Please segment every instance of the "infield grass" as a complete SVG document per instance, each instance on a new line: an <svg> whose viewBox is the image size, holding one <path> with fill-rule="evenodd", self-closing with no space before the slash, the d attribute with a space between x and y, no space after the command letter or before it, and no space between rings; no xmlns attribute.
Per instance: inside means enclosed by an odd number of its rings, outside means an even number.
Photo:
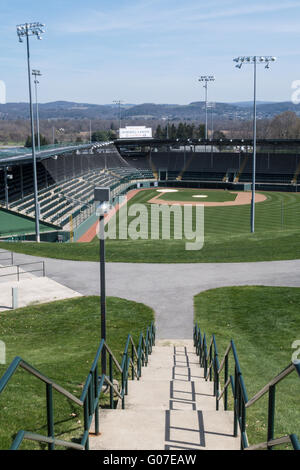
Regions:
<svg viewBox="0 0 300 470"><path fill-rule="evenodd" d="M237 195L229 191L220 190L216 191L212 190L192 189L178 189L178 192L164 193L156 193L160 195L157 201L161 200L170 201L195 202L218 202L233 201L236 199ZM194 196L206 196L203 198L198 198Z"/></svg>
<svg viewBox="0 0 300 470"><path fill-rule="evenodd" d="M203 292L195 297L194 301L195 311L195 319L199 324L201 330L207 334L209 343L211 335L215 333L218 348L220 363L231 339L234 339L249 399L253 396L274 377L290 364L293 352L292 343L300 338L300 319L299 315L300 295L300 288L244 286L246 287L231 287L215 289ZM280 437L287 434L296 433L300 439L300 408L299 404L300 386L300 379L296 372L290 375L276 387L275 437ZM268 405L267 395L247 410L247 431L250 444L265 442L267 438L267 415ZM233 358L231 354L229 363L233 364ZM231 375L233 370L231 366Z"/></svg>

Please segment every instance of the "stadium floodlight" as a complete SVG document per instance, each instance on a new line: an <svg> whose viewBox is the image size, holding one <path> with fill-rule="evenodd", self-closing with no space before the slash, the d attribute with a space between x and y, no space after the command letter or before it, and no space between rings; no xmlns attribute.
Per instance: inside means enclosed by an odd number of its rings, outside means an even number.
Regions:
<svg viewBox="0 0 300 470"><path fill-rule="evenodd" d="M206 83L204 84L205 92L205 140L207 140L208 136L208 109L207 105L208 99L208 83L210 82L214 82L215 80L215 76L211 75L202 75L198 80L198 81Z"/></svg>
<svg viewBox="0 0 300 470"><path fill-rule="evenodd" d="M32 74L35 78L34 82L35 86L36 107L36 117L37 129L38 147L39 152L41 151L40 136L39 114L38 98L37 85L40 83L37 78L38 77L42 76L41 72L38 70L32 70Z"/></svg>
<svg viewBox="0 0 300 470"><path fill-rule="evenodd" d="M39 208L38 195L37 172L35 144L34 120L33 113L32 93L31 80L30 52L29 43L29 36L36 36L40 41L42 38L42 34L46 31L43 29L45 25L41 23L37 22L35 23L27 23L19 25L16 27L19 40L22 43L25 37L27 48L27 59L28 79L29 91L30 113L31 126L32 146L32 152L34 184L35 213L35 218L36 240L39 244L40 240L39 214L40 212Z"/></svg>
<svg viewBox="0 0 300 470"><path fill-rule="evenodd" d="M99 204L97 208L96 213L99 217L99 228L100 250L100 300L101 322L101 340L106 341L106 297L105 274L105 224L104 219L105 215L109 210L110 193L110 189L106 187L95 187L94 192L94 198L95 202ZM102 374L106 374L106 351L103 347L101 359Z"/></svg>
<svg viewBox="0 0 300 470"><path fill-rule="evenodd" d="M253 112L253 150L252 173L252 189L251 212L251 233L255 233L255 196L256 174L256 151L257 129L256 120L257 122L257 110L256 99L257 77L257 64L265 64L265 68L268 69L270 68L270 63L275 62L277 59L273 56L248 56L246 57L238 57L232 60L237 63L236 67L241 69L244 64L250 64L254 66L254 89Z"/></svg>

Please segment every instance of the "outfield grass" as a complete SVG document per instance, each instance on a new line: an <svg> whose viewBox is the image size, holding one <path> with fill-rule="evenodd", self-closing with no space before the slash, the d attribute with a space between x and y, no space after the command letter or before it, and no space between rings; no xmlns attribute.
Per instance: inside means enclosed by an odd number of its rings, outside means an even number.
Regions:
<svg viewBox="0 0 300 470"><path fill-rule="evenodd" d="M158 194L156 190L140 191L128 204L129 209L135 204L143 204L148 211L148 227L141 234L149 239L127 240L106 240L106 253L107 261L116 262L178 263L219 262L249 262L279 260L300 259L300 194L294 193L262 192L268 197L266 201L256 204L256 219L255 234L250 234L250 205L221 207L206 207L204 212L205 220L205 237L203 250L197 251L186 251L185 246L186 240L175 240L171 229L171 240L153 240L148 237L151 224L151 205L147 201ZM62 259L95 261L99 259L99 242L96 238L92 243L60 244L42 243L38 245L34 243L0 243L0 249L6 249L27 254ZM136 217L128 217L129 224Z"/></svg>
<svg viewBox="0 0 300 470"><path fill-rule="evenodd" d="M19 356L79 398L99 345L100 331L100 318L99 297L83 297L81 298L28 307L11 312L1 313L0 339L6 343L7 353L7 366L0 365L0 378L15 356ZM18 370L0 396L0 450L9 448L17 432L21 429L47 435L46 420L45 384L22 370ZM136 343L141 331L145 332L146 328L153 320L153 311L145 305L117 298L107 298L107 342L118 360L121 361L128 333L132 334ZM81 409L54 391L55 431L57 436L67 440L81 436L83 419ZM26 442L21 447L27 449L40 448L38 444Z"/></svg>
<svg viewBox="0 0 300 470"><path fill-rule="evenodd" d="M195 319L199 324L202 331L208 335L208 342L212 334L215 334L219 351L220 362L231 339L235 341L249 399L290 363L293 350L291 346L294 341L300 339L300 322L299 318L300 288L274 287L247 287L232 287L215 289L204 292L196 296L194 300L195 310ZM299 377L295 372L276 387L276 415L275 422L276 438L291 433L296 433L300 439L300 413L299 402L300 382ZM251 444L267 441L267 398L264 397L247 411L248 421L247 433Z"/></svg>
<svg viewBox="0 0 300 470"><path fill-rule="evenodd" d="M233 201L236 199L237 195L231 192L222 190L215 191L213 190L191 189L178 189L178 192L166 193L156 193L160 195L158 200L172 201L193 202L218 202ZM207 196L204 198L197 198L193 196L199 196L200 195Z"/></svg>

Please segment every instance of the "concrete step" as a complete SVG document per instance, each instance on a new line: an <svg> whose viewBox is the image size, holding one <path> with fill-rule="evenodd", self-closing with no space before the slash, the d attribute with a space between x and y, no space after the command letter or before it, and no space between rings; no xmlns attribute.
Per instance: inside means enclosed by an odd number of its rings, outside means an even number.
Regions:
<svg viewBox="0 0 300 470"><path fill-rule="evenodd" d="M129 409L125 410L100 410L100 436L90 436L90 450L182 450L186 449L207 450L238 450L240 446L240 439L233 437L233 412L214 411L166 410L139 410Z"/></svg>
<svg viewBox="0 0 300 470"><path fill-rule="evenodd" d="M176 365L178 366L166 366L163 364L159 364L156 366L150 366L143 368L142 373L142 381L151 380L169 380L167 381L176 380L187 381L204 380L204 373L203 369L198 366L200 365L194 365L189 367Z"/></svg>
<svg viewBox="0 0 300 470"><path fill-rule="evenodd" d="M128 394L125 399L126 409L136 409L181 410L216 410L216 400L213 394L213 385L211 382L199 381L177 381L160 380L146 381L141 380L139 381L130 381L128 387Z"/></svg>

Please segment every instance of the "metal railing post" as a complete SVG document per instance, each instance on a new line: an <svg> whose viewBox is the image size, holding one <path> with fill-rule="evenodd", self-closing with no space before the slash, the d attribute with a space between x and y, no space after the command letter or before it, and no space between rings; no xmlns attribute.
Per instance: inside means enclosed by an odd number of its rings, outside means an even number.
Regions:
<svg viewBox="0 0 300 470"><path fill-rule="evenodd" d="M85 450L89 450L89 439L88 435L89 429L89 422L88 403L88 395L87 395L84 401L84 431L87 436L85 444Z"/></svg>
<svg viewBox="0 0 300 470"><path fill-rule="evenodd" d="M113 363L111 353L109 356L109 378L111 383L113 384ZM114 393L113 388L114 387L110 386L110 408L113 409L114 407Z"/></svg>
<svg viewBox="0 0 300 470"><path fill-rule="evenodd" d="M52 384L47 383L46 386L46 392L47 412L47 419L48 437L52 437L54 439L54 426L53 405L53 393ZM48 450L54 450L54 443L50 443L49 445L48 443Z"/></svg>
<svg viewBox="0 0 300 470"><path fill-rule="evenodd" d="M239 389L238 381L238 377L237 368L235 367L234 386L234 433L233 431L234 437L237 437L238 431L238 413L237 409L238 403L238 387Z"/></svg>
<svg viewBox="0 0 300 470"><path fill-rule="evenodd" d="M98 395L98 379L99 381L98 372L98 367L96 366L94 373L94 378L93 382L94 386L94 392L95 410L94 419L95 417L95 434L96 436L100 434L99 427L99 405L98 400L96 404L96 402Z"/></svg>
<svg viewBox="0 0 300 470"><path fill-rule="evenodd" d="M268 413L268 441L273 440L274 438L274 434L275 414L275 385L274 385L270 387L269 392ZM268 446L268 450L273 450L272 446Z"/></svg>
<svg viewBox="0 0 300 470"><path fill-rule="evenodd" d="M122 376L122 408L124 411L125 407L125 384L124 369L123 367Z"/></svg>
<svg viewBox="0 0 300 470"><path fill-rule="evenodd" d="M134 348L132 343L131 348L131 353L132 367L132 371L131 369L132 375L132 379L133 381L135 377L134 374Z"/></svg>
<svg viewBox="0 0 300 470"><path fill-rule="evenodd" d="M224 384L226 384L228 380L229 368L229 360L228 355L226 355L225 360L225 367L224 380ZM226 387L224 394L224 410L227 411L228 409L228 390Z"/></svg>

